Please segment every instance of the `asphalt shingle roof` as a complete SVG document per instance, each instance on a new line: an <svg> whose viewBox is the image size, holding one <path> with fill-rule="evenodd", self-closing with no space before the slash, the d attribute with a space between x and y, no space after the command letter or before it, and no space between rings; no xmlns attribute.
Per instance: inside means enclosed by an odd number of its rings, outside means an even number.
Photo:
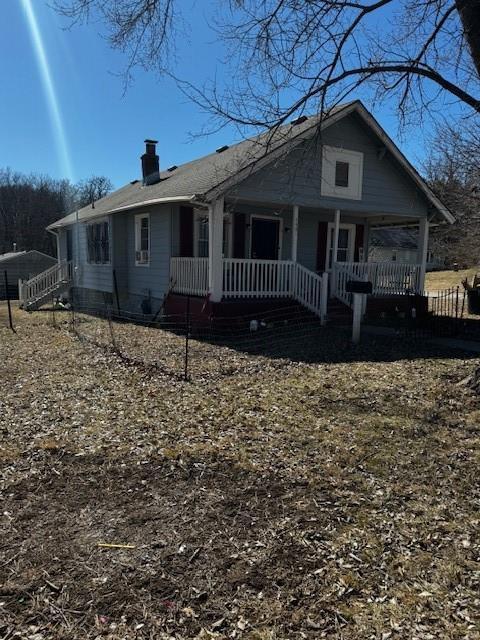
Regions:
<svg viewBox="0 0 480 640"><path fill-rule="evenodd" d="M18 251L16 252L10 252L3 254L0 255L0 262L8 260L12 258L21 256L26 254L28 252L24 251Z"/></svg>
<svg viewBox="0 0 480 640"><path fill-rule="evenodd" d="M280 153L290 148L290 144L297 139L301 140L311 135L321 126L327 126L330 119L334 122L343 110L346 115L356 109L383 141L446 220L453 222L453 216L438 199L365 108L358 100L335 107L327 114L312 116L280 127L273 132L269 131L225 148L220 153L215 152L177 167L160 173L160 180L154 184L144 185L142 180L135 180L94 203L94 207L89 205L69 215L50 225L48 230L76 223L77 217L81 222L105 215L152 204L177 200L198 200L209 201L213 192L218 188L222 189L226 180L237 177L240 171L251 168L273 151Z"/></svg>
<svg viewBox="0 0 480 640"><path fill-rule="evenodd" d="M371 246L376 247L390 248L417 249L418 237L418 230L401 228L396 229L387 228L371 230L370 242Z"/></svg>
<svg viewBox="0 0 480 640"><path fill-rule="evenodd" d="M230 146L220 153L215 152L179 166L172 171L161 171L159 183L144 185L142 180L137 180L124 186L96 202L94 208L90 205L78 210L78 219L83 221L121 210L139 206L150 201L184 198L188 200L197 195L203 195L242 169L254 163L268 152L278 148L310 129L315 129L320 120L320 116L312 116L297 124L290 123L279 128L275 133L267 132ZM73 212L49 226L50 229L75 223L77 212ZM348 103L337 107L330 112L328 116L323 118L323 123L332 115L353 103Z"/></svg>

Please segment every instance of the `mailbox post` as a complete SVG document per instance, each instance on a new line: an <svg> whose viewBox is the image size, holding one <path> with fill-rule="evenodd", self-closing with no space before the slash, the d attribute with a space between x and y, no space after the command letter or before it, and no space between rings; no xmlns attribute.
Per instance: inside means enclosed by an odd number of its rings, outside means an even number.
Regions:
<svg viewBox="0 0 480 640"><path fill-rule="evenodd" d="M354 344L358 344L360 340L361 319L364 307L364 301L367 295L372 293L373 289L372 282L366 281L351 280L346 282L346 292L353 293L353 316L352 337L352 341Z"/></svg>

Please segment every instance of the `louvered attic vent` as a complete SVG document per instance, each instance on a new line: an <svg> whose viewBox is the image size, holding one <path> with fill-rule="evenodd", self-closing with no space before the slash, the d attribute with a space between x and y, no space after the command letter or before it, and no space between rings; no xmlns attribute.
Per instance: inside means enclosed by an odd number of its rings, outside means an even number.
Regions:
<svg viewBox="0 0 480 640"><path fill-rule="evenodd" d="M225 145L216 149L216 153L221 153L228 149L230 147L227 145Z"/></svg>
<svg viewBox="0 0 480 640"><path fill-rule="evenodd" d="M168 173L169 172L172 172L178 168L178 166L176 165L172 165L171 167L167 168Z"/></svg>

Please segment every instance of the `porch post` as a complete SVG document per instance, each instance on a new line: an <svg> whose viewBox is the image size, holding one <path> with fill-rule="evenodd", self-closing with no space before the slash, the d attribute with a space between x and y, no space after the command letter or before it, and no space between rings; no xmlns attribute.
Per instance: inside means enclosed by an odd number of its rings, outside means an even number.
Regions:
<svg viewBox="0 0 480 640"><path fill-rule="evenodd" d="M364 262L368 262L369 247L370 235L370 224L367 219L365 223L364 228L363 250L364 258Z"/></svg>
<svg viewBox="0 0 480 640"><path fill-rule="evenodd" d="M291 261L296 262L297 260L298 235L299 212L299 208L298 204L293 206L292 223L292 234L291 257Z"/></svg>
<svg viewBox="0 0 480 640"><path fill-rule="evenodd" d="M214 201L209 206L209 256L208 260L209 270L209 291L210 299L214 302L218 302L222 299L223 291L223 258L222 254L223 242L223 226L224 204L224 198L222 197Z"/></svg>
<svg viewBox="0 0 480 640"><path fill-rule="evenodd" d="M419 281L417 284L418 293L423 293L424 289L427 257L429 236L429 223L427 217L420 219L419 225L418 254L417 260L420 266Z"/></svg>
<svg viewBox="0 0 480 640"><path fill-rule="evenodd" d="M332 258L332 266L337 262L338 246L339 235L340 215L340 209L335 210L334 223L333 245Z"/></svg>
<svg viewBox="0 0 480 640"><path fill-rule="evenodd" d="M340 210L336 209L334 216L334 221L332 255L332 261L330 273L331 286L330 287L330 297L334 297L336 292L335 289L335 276L336 272L335 267L337 262L338 248L339 231L340 219ZM329 237L327 235L327 242L329 241ZM327 250L327 259L329 254ZM328 262L327 265L328 268Z"/></svg>

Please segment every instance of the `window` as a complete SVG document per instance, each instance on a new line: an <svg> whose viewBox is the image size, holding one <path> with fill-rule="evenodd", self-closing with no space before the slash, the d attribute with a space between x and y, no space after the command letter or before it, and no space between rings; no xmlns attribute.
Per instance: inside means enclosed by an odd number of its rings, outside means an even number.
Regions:
<svg viewBox="0 0 480 640"><path fill-rule="evenodd" d="M340 225L338 238L337 253L337 262L349 262L353 261L355 236L355 225L345 224L344 225ZM334 224L329 222L328 229L327 262L328 268L332 268L334 236Z"/></svg>
<svg viewBox="0 0 480 640"><path fill-rule="evenodd" d="M94 264L109 264L110 260L109 224L107 220L102 222L88 224L86 229L87 237L87 258L89 263Z"/></svg>
<svg viewBox="0 0 480 640"><path fill-rule="evenodd" d="M363 153L355 151L327 146L325 145L322 150L322 162L321 193L323 196L339 198L360 200L362 196L363 168Z"/></svg>
<svg viewBox="0 0 480 640"><path fill-rule="evenodd" d="M196 225L196 238L195 255L198 257L208 257L209 253L209 225L208 214L196 212L196 217L195 221Z"/></svg>
<svg viewBox="0 0 480 640"><path fill-rule="evenodd" d="M209 253L209 223L208 214L199 211L195 211L195 229L194 234L195 244L194 251L196 257L208 257ZM230 214L225 214L224 217L223 227L222 248L223 257L227 257L230 256L231 250L231 218Z"/></svg>
<svg viewBox="0 0 480 640"><path fill-rule="evenodd" d="M136 266L149 266L150 260L150 219L149 214L141 214L135 216L135 262Z"/></svg>
<svg viewBox="0 0 480 640"><path fill-rule="evenodd" d="M231 254L231 248L230 250L231 243L232 231L231 233L232 222L230 214L225 214L224 218L223 227L223 238L222 251L223 257L229 257Z"/></svg>
<svg viewBox="0 0 480 640"><path fill-rule="evenodd" d="M349 183L349 162L336 161L335 174L335 186L340 187L348 187Z"/></svg>

